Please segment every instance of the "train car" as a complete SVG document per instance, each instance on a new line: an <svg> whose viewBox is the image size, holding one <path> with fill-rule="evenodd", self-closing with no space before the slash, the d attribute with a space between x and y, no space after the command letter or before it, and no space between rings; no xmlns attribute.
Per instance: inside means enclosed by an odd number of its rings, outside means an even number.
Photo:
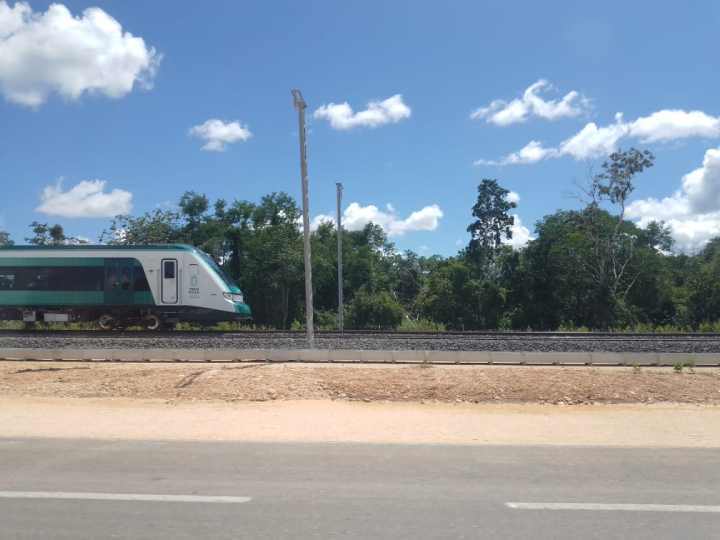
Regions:
<svg viewBox="0 0 720 540"><path fill-rule="evenodd" d="M0 248L0 319L40 322L96 321L103 330L139 324L153 330L169 327L181 321L209 324L221 321L250 319L251 312L239 288L206 253L188 244L138 246L12 246Z"/></svg>

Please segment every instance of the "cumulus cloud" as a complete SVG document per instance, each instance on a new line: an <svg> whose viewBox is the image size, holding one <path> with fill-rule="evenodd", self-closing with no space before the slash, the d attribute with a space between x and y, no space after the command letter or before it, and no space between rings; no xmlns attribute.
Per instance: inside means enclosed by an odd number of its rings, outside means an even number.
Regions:
<svg viewBox="0 0 720 540"><path fill-rule="evenodd" d="M235 143L239 141L244 142L253 136L247 125L242 125L237 121L229 122L225 122L219 119L211 119L201 124L190 128L189 135L205 141L202 149L206 151L211 151L220 152L225 151L227 145Z"/></svg>
<svg viewBox="0 0 720 540"><path fill-rule="evenodd" d="M335 130L348 130L358 127L368 127L375 128L386 124L399 122L411 116L411 109L404 102L401 94L396 94L382 101L375 101L368 103L367 109L355 113L347 101L339 104L332 103L321 106L314 113L314 118L327 120Z"/></svg>
<svg viewBox="0 0 720 540"><path fill-rule="evenodd" d="M626 123L621 112L615 115L615 123L600 127L594 122L587 123L578 133L563 141L556 147L544 147L541 142L533 140L520 150L509 154L498 160L476 160L475 165L502 165L531 164L547 159L569 156L577 160L583 160L604 157L616 150L623 139L634 139L644 143L657 142L665 142L690 138L720 138L720 117L713 117L701 111L662 110Z"/></svg>
<svg viewBox="0 0 720 540"><path fill-rule="evenodd" d="M683 176L680 189L670 196L661 199L649 198L633 201L627 208L627 217L636 220L642 228L652 221L665 221L670 227L677 247L680 251L691 252L701 248L709 239L720 235L720 147L706 150L702 166Z"/></svg>
<svg viewBox="0 0 720 540"><path fill-rule="evenodd" d="M119 189L114 189L109 192L104 192L107 182L102 180L86 180L80 182L67 191L63 191L62 184L59 180L56 185L46 186L41 195L41 203L35 210L48 215L72 218L100 218L111 217L122 214L129 214L132 210L132 193Z"/></svg>
<svg viewBox="0 0 720 540"><path fill-rule="evenodd" d="M533 140L520 150L507 155L499 160L489 160L481 159L474 162L475 165L504 165L527 164L532 164L550 157L554 157L558 150L553 148L546 148L538 141Z"/></svg>
<svg viewBox="0 0 720 540"><path fill-rule="evenodd" d="M494 100L488 106L479 108L471 113L471 119L483 119L487 122L500 126L506 126L527 121L531 116L548 120L556 120L561 118L574 117L581 115L589 110L589 100L576 91L571 91L559 100L545 100L539 95L553 88L548 81L541 79L529 86L524 92L521 98L516 98L509 102L502 100Z"/></svg>
<svg viewBox="0 0 720 540"><path fill-rule="evenodd" d="M643 142L668 141L685 138L697 137L702 138L715 138L720 137L720 117L713 117L701 111L666 110L662 110L636 120L629 126L630 135L638 138Z"/></svg>
<svg viewBox="0 0 720 540"><path fill-rule="evenodd" d="M511 191L507 194L506 199L508 202L518 204L520 200L520 196L517 192Z"/></svg>
<svg viewBox="0 0 720 540"><path fill-rule="evenodd" d="M162 57L153 47L147 47L143 39L123 30L120 23L100 8L89 8L76 17L63 4L53 4L44 12L33 12L29 4L20 1L11 7L5 0L0 0L0 91L9 102L32 107L41 106L53 92L73 101L86 93L98 93L113 98L120 98L131 92L136 84L149 89Z"/></svg>
<svg viewBox="0 0 720 540"><path fill-rule="evenodd" d="M512 238L503 240L503 244L509 245L514 249L519 249L524 247L530 240L534 239L528 228L523 225L520 216L516 214L513 214L514 219L514 223L511 228L512 234Z"/></svg>
<svg viewBox="0 0 720 540"><path fill-rule="evenodd" d="M413 212L404 219L400 218L391 205L387 204L387 211L380 210L377 206L373 205L364 206L356 202L352 202L343 212L343 228L352 231L362 230L367 224L372 223L381 226L389 236L401 236L409 232L422 231L432 231L436 230L444 213L437 204L426 206L419 210ZM311 223L311 228L316 229L322 222L329 222L335 224L335 218L327 214L321 214L314 217Z"/></svg>

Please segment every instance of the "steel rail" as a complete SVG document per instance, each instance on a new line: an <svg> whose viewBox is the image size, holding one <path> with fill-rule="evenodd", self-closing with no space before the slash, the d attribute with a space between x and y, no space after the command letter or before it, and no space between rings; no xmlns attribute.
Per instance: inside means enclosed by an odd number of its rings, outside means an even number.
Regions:
<svg viewBox="0 0 720 540"><path fill-rule="evenodd" d="M676 341L684 339L713 341L720 340L720 333L657 333L591 332L479 331L448 331L442 332L346 330L342 333L335 331L322 331L315 334L320 339L357 339L361 337L383 339L448 339L465 338L482 340L543 339L610 340L634 340ZM135 336L150 337L214 337L251 338L262 336L283 337L301 339L306 334L302 331L276 330L246 330L234 331L212 330L174 330L170 331L126 330L104 331L98 330L42 329L0 329L0 337L32 336L65 337L131 337Z"/></svg>

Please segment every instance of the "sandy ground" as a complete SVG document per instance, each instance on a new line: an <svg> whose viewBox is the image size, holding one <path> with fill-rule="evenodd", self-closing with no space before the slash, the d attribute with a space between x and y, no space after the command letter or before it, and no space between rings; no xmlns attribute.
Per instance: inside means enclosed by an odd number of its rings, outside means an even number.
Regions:
<svg viewBox="0 0 720 540"><path fill-rule="evenodd" d="M511 402L552 403L565 405L583 403L643 403L664 402L720 404L720 370L711 367L676 373L670 368L632 368L497 366L403 366L264 364L137 364L58 362L0 362L0 396L96 398L101 397L155 399L174 401L212 400L231 401L302 400L324 400L418 402L425 401L483 403Z"/></svg>
<svg viewBox="0 0 720 540"><path fill-rule="evenodd" d="M139 364L96 364L61 362L0 362L0 438L35 437L121 439L476 444L531 444L678 447L720 447L720 369L705 369L675 374L671 368L641 368L449 366L440 367L386 366L229 364L225 365Z"/></svg>
<svg viewBox="0 0 720 540"><path fill-rule="evenodd" d="M171 404L158 400L115 398L91 399L64 398L15 398L0 398L0 434L5 438L33 437L118 439L243 441L264 442L340 442L529 445L561 445L657 447L720 447L720 407L669 404L655 405L634 405L558 406L530 404L467 404L371 403L317 400L265 402L261 403L189 402Z"/></svg>

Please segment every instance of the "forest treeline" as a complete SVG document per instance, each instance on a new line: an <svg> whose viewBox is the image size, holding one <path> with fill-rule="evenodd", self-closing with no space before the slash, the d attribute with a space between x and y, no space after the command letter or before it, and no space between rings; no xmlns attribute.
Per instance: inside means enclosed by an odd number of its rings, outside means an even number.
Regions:
<svg viewBox="0 0 720 540"><path fill-rule="evenodd" d="M359 231L343 231L344 293L346 304L346 326L354 328L485 329L553 330L563 328L616 329L634 328L717 329L720 316L720 237L709 242L699 254L673 254L670 230L662 223L652 223L644 229L625 219L625 205L639 174L655 163L651 153L632 149L613 153L583 191L584 202L578 210L560 210L541 219L535 226L535 236L523 249L513 249L506 243L512 234L514 202L508 199L509 192L493 179L482 180L469 213L470 243L453 257L422 256L410 251L398 252L379 225L369 224ZM258 202L217 200L212 202L203 194L187 191L179 200L177 210L158 209L140 216L118 216L101 236L101 242L116 244L190 243L211 254L240 285L252 309L256 326L279 328L298 327L304 319L304 290L301 212L295 200L285 193L271 193ZM323 223L312 234L313 287L317 326L332 329L336 323L337 297L337 232L333 223ZM61 226L34 222L29 242L36 244L62 244L68 241ZM0 232L0 244L11 241Z"/></svg>

